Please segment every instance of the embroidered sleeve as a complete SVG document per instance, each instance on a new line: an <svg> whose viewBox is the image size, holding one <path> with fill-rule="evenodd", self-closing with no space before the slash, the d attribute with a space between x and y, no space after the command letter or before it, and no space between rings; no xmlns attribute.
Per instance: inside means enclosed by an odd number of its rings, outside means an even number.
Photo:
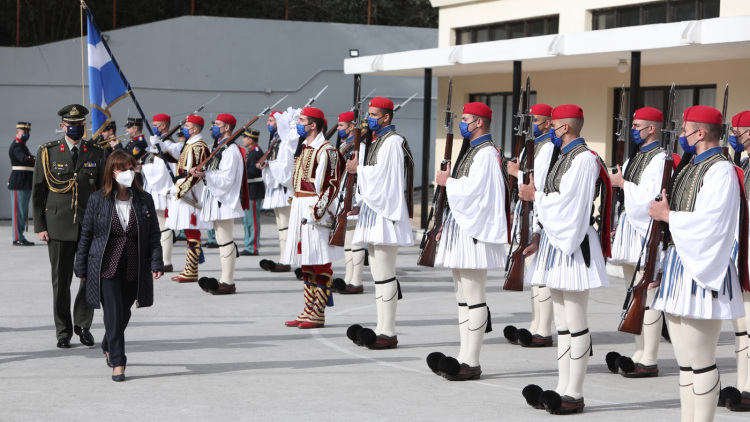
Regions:
<svg viewBox="0 0 750 422"><path fill-rule="evenodd" d="M313 206L313 217L316 222L321 220L325 215L328 209L336 198L340 188L341 182L341 176L343 172L343 159L340 152L333 148L326 148L323 153L326 155L325 165L326 167L323 172L324 177L320 187L320 193L318 202Z"/></svg>
<svg viewBox="0 0 750 422"><path fill-rule="evenodd" d="M192 160L187 160L189 164L185 171L189 173L184 179L176 184L177 190L175 194L176 199L179 199L187 194L202 178L196 177L189 174L190 168L195 166L202 162L208 155L208 149L205 143L201 142L198 142L189 146L191 148L186 152L192 155Z"/></svg>

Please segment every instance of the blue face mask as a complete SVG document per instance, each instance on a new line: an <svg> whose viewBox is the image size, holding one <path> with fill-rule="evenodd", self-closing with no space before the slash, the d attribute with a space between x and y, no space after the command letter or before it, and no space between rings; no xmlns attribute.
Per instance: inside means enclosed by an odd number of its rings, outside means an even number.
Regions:
<svg viewBox="0 0 750 422"><path fill-rule="evenodd" d="M184 127L182 129L182 133L184 137L189 139L191 135L190 134L188 130L188 128Z"/></svg>
<svg viewBox="0 0 750 422"><path fill-rule="evenodd" d="M691 154L695 154L696 150L696 145L689 145L688 141L688 137L692 135L698 131L695 131L690 134L686 136L680 136L679 138L679 142L681 147L685 153Z"/></svg>
<svg viewBox="0 0 750 422"><path fill-rule="evenodd" d="M468 139L472 136L472 132L468 128L470 124L475 122L477 120L470 122L460 122L459 125L459 129L462 136L463 137Z"/></svg>
<svg viewBox="0 0 750 422"><path fill-rule="evenodd" d="M307 126L299 123L296 124L297 134L301 137L307 137L309 133L305 128Z"/></svg>
<svg viewBox="0 0 750 422"><path fill-rule="evenodd" d="M378 123L378 119L377 119L373 117L369 117L367 118L368 126L372 131L377 131L381 129L382 125Z"/></svg>
<svg viewBox="0 0 750 422"><path fill-rule="evenodd" d="M347 139L347 134L345 129L339 129L338 131L338 135L342 138L340 139Z"/></svg>
<svg viewBox="0 0 750 422"><path fill-rule="evenodd" d="M733 135L729 135L728 138L728 142L733 149L738 152L742 152L744 149L743 144L739 143L737 136Z"/></svg>
<svg viewBox="0 0 750 422"><path fill-rule="evenodd" d="M159 129L155 126L152 126L152 130L155 135L157 136L161 136L162 134L162 132L158 130Z"/></svg>
<svg viewBox="0 0 750 422"><path fill-rule="evenodd" d="M20 140L24 142L26 142L29 138L29 134L27 133L25 133L21 135Z"/></svg>
<svg viewBox="0 0 750 422"><path fill-rule="evenodd" d="M66 126L66 135L71 139L75 141L79 140L83 137L85 129L85 125L77 125L75 126Z"/></svg>
<svg viewBox="0 0 750 422"><path fill-rule="evenodd" d="M630 133L631 131L631 138L634 143L639 146L643 144L645 140L641 138L641 132L643 129L639 130L631 128Z"/></svg>
<svg viewBox="0 0 750 422"><path fill-rule="evenodd" d="M272 134L274 134L276 131L275 127L273 126L275 125L267 125L268 131Z"/></svg>
<svg viewBox="0 0 750 422"><path fill-rule="evenodd" d="M555 147L560 148L562 144L562 139L556 136L556 129L554 128L550 128L549 135L550 133L550 138L552 142Z"/></svg>
<svg viewBox="0 0 750 422"><path fill-rule="evenodd" d="M218 126L214 125L213 127L212 125L211 135L214 140L219 139L221 135L220 130Z"/></svg>
<svg viewBox="0 0 750 422"><path fill-rule="evenodd" d="M533 134L535 138L537 138L543 135L543 132L539 129L537 124L533 124Z"/></svg>

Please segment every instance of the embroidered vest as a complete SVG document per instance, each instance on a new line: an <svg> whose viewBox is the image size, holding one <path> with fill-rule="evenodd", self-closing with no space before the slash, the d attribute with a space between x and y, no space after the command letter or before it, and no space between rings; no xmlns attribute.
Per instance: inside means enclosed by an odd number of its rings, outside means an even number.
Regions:
<svg viewBox="0 0 750 422"><path fill-rule="evenodd" d="M653 148L645 152L638 152L633 159L630 160L623 176L625 180L639 185L641 180L642 174L645 169L655 156L661 153L664 154L664 149L660 148Z"/></svg>
<svg viewBox="0 0 750 422"><path fill-rule="evenodd" d="M741 162L741 167L744 173L744 182L745 194L746 198L750 198L750 159L746 159Z"/></svg>
<svg viewBox="0 0 750 422"><path fill-rule="evenodd" d="M454 178L459 178L464 177L469 175L470 169L478 152L483 149L489 147L496 147L492 141L488 140L474 147L469 148L465 154L461 159L456 165L455 169L452 176Z"/></svg>
<svg viewBox="0 0 750 422"><path fill-rule="evenodd" d="M678 175L674 183L672 195L670 202L670 209L674 211L685 211L690 212L694 211L698 193L703 185L703 180L708 170L716 163L729 160L722 154L715 154L697 164L690 164L684 167Z"/></svg>
<svg viewBox="0 0 750 422"><path fill-rule="evenodd" d="M401 145L404 153L404 170L407 206L409 217L413 218L413 182L414 160L407 141L405 137L400 135L403 140ZM368 149L363 165L376 165L379 150L387 139L392 136L398 134L392 130L374 139Z"/></svg>

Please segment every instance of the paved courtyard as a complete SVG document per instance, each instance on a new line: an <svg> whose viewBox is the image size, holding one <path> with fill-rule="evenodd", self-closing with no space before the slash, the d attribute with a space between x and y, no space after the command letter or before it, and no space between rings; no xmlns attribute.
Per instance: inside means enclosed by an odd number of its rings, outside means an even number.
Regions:
<svg viewBox="0 0 750 422"><path fill-rule="evenodd" d="M262 216L261 257L238 257L236 275L237 295L211 297L195 284L177 284L166 277L155 282L154 307L135 310L126 334L127 382L114 384L99 345L103 334L102 311L96 311L92 329L97 341L95 348L82 346L75 335L72 349L57 350L51 306L51 290L47 250L32 233L26 237L38 243L35 247L11 247L9 222L0 223L0 322L0 421L50 420L81 421L91 420L270 421L481 421L550 420L556 417L525 405L520 389L532 382L551 390L556 384L556 348L530 349L509 345L501 334L506 324L527 328L530 318L530 292L502 292L502 273L491 272L487 290L494 331L487 335L481 358L482 380L451 383L431 373L424 359L433 350L455 356L458 351L457 312L449 270L417 267L418 246L400 250L397 273L405 296L399 303L397 325L399 348L375 352L355 345L344 335L348 326L357 323L374 328L376 319L372 279L365 268L365 295L335 296L335 306L327 309L327 326L312 331L284 327L283 322L296 316L302 305L302 284L291 274L272 274L259 269L259 259L278 259L277 232L271 216ZM633 351L632 336L617 331L624 290L624 280L613 277L609 288L591 291L589 321L595 347L584 388L586 411L569 419L608 421L679 421L678 369L670 343L661 342L658 378L630 380L608 372L604 358L612 349L629 356ZM723 385L736 385L734 339L730 323L725 321L717 355ZM200 266L201 276L219 277L218 249L207 249L206 262ZM748 416L719 408L716 420L748 420ZM184 264L185 242L177 242L173 260L176 268ZM234 238L241 246L243 230L240 220L234 227ZM342 261L333 266L338 275L342 275Z"/></svg>

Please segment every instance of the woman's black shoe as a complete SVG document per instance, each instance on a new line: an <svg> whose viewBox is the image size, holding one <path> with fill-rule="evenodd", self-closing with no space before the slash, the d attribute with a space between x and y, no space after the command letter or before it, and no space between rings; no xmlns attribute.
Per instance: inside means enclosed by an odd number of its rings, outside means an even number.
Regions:
<svg viewBox="0 0 750 422"><path fill-rule="evenodd" d="M106 351L103 351L103 352L105 355L106 363L108 367L113 368L114 368L114 366L109 359L109 356L108 356Z"/></svg>

